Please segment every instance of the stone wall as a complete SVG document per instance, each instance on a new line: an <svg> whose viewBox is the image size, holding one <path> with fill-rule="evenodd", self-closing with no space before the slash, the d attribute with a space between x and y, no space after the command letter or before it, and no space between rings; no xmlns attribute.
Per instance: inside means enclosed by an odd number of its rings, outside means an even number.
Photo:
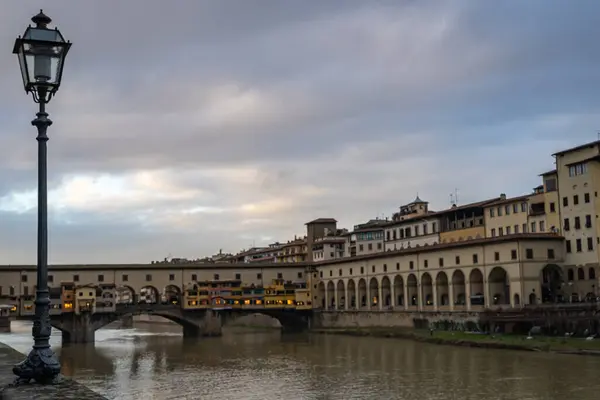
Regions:
<svg viewBox="0 0 600 400"><path fill-rule="evenodd" d="M53 400L57 399L64 400L106 400L106 398L96 393L82 385L72 380L65 378L59 385L39 385L34 383L17 387L9 387L9 384L13 381L15 377L12 372L12 367L17 363L23 360L25 356L7 345L0 343L0 400Z"/></svg>
<svg viewBox="0 0 600 400"><path fill-rule="evenodd" d="M479 319L479 313L468 313L432 312L428 313L418 312L394 311L324 311L322 312L315 312L312 319L311 328L317 329L340 328L380 328L385 327L408 328L422 328L429 324L438 324L442 322L457 323L455 324L477 323Z"/></svg>

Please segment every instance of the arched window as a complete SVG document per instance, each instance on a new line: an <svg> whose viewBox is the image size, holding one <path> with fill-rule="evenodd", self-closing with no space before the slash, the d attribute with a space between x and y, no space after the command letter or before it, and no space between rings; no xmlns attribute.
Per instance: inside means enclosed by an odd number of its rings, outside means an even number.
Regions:
<svg viewBox="0 0 600 400"><path fill-rule="evenodd" d="M577 271L578 280L585 280L585 274L584 269L580 267Z"/></svg>
<svg viewBox="0 0 600 400"><path fill-rule="evenodd" d="M595 269L592 267L590 267L589 270L588 275L589 273L589 279L592 280L596 279Z"/></svg>
<svg viewBox="0 0 600 400"><path fill-rule="evenodd" d="M568 271L568 281L573 281L574 279L574 272L572 268L569 268Z"/></svg>

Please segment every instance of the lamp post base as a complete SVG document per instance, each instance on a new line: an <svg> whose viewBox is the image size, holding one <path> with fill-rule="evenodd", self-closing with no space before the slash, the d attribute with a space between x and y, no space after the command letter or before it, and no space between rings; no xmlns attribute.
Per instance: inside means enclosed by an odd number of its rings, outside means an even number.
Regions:
<svg viewBox="0 0 600 400"><path fill-rule="evenodd" d="M15 386L27 384L32 380L40 384L57 384L61 382L60 372L61 366L56 356L51 348L43 348L39 349L33 348L26 359L13 367L13 373L18 376L12 385Z"/></svg>

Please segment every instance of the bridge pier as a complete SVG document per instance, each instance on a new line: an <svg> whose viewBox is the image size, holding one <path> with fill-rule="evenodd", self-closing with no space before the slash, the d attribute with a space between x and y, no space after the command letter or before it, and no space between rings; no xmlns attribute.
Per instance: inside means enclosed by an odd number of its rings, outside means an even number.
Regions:
<svg viewBox="0 0 600 400"><path fill-rule="evenodd" d="M78 315L72 314L70 318L62 321L62 345L72 343L95 343L95 330L96 330L92 321L92 314L88 313L83 313Z"/></svg>
<svg viewBox="0 0 600 400"><path fill-rule="evenodd" d="M133 315L129 314L122 317L121 316L120 322L121 320L121 328L124 329L132 329L134 326L134 320Z"/></svg>

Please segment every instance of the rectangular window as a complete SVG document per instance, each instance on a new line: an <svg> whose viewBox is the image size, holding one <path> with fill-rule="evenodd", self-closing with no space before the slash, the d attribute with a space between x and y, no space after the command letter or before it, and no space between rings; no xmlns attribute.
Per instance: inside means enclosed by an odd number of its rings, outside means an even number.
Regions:
<svg viewBox="0 0 600 400"><path fill-rule="evenodd" d="M584 196L584 202L586 203L590 203L590 195L589 193L585 193Z"/></svg>
<svg viewBox="0 0 600 400"><path fill-rule="evenodd" d="M473 254L473 264L477 264L479 261L479 256L477 254Z"/></svg>
<svg viewBox="0 0 600 400"><path fill-rule="evenodd" d="M518 205L519 204L515 203L513 205L513 213L518 213Z"/></svg>
<svg viewBox="0 0 600 400"><path fill-rule="evenodd" d="M510 205L506 205L505 208L505 215L510 215Z"/></svg>
<svg viewBox="0 0 600 400"><path fill-rule="evenodd" d="M514 225L514 233L517 234L519 233L519 225Z"/></svg>
<svg viewBox="0 0 600 400"><path fill-rule="evenodd" d="M500 259L500 254L499 252L495 252L494 255L494 259L495 261L499 261Z"/></svg>
<svg viewBox="0 0 600 400"><path fill-rule="evenodd" d="M48 275L48 282L52 283L54 281L53 276L54 275Z"/></svg>
<svg viewBox="0 0 600 400"><path fill-rule="evenodd" d="M432 224L432 233L437 233L437 224L438 223L434 222Z"/></svg>
<svg viewBox="0 0 600 400"><path fill-rule="evenodd" d="M413 270L414 268L414 263L415 262L411 261L409 263L409 269Z"/></svg>
<svg viewBox="0 0 600 400"><path fill-rule="evenodd" d="M428 267L428 260L424 260L424 265L423 263L425 269L426 268Z"/></svg>
<svg viewBox="0 0 600 400"><path fill-rule="evenodd" d="M427 235L428 233L428 227L427 223L424 223L423 226L423 235Z"/></svg>
<svg viewBox="0 0 600 400"><path fill-rule="evenodd" d="M522 225L522 233L527 233L527 225L528 224L524 223Z"/></svg>
<svg viewBox="0 0 600 400"><path fill-rule="evenodd" d="M527 203L523 202L525 203L521 203L521 211L523 212L527 212Z"/></svg>
<svg viewBox="0 0 600 400"><path fill-rule="evenodd" d="M277 272L277 278L279 279L283 279L283 273L279 272L278 274Z"/></svg>
<svg viewBox="0 0 600 400"><path fill-rule="evenodd" d="M570 223L568 218L564 218L563 228L565 231L569 231L570 229Z"/></svg>
<svg viewBox="0 0 600 400"><path fill-rule="evenodd" d="M104 275L100 275L102 274L98 275L98 282L104 282Z"/></svg>
<svg viewBox="0 0 600 400"><path fill-rule="evenodd" d="M508 226L504 229L506 229L506 234L509 235L511 234L511 228L512 227Z"/></svg>
<svg viewBox="0 0 600 400"><path fill-rule="evenodd" d="M27 275L22 275L21 278L21 282L27 282L28 280L28 279Z"/></svg>
<svg viewBox="0 0 600 400"><path fill-rule="evenodd" d="M197 281L197 274L192 274L191 276L191 280L193 281Z"/></svg>
<svg viewBox="0 0 600 400"><path fill-rule="evenodd" d="M76 274L74 275L73 276L73 281L75 282L79 282L79 276L80 275Z"/></svg>
<svg viewBox="0 0 600 400"><path fill-rule="evenodd" d="M573 201L574 205L578 205L579 203L578 195L574 195L573 197Z"/></svg>
<svg viewBox="0 0 600 400"><path fill-rule="evenodd" d="M556 212L555 202L554 204L554 202L550 202L549 204L550 208L550 212L552 212L552 213Z"/></svg>
<svg viewBox="0 0 600 400"><path fill-rule="evenodd" d="M574 228L577 229L581 229L580 217L575 217L574 220Z"/></svg>
<svg viewBox="0 0 600 400"><path fill-rule="evenodd" d="M491 237L495 237L496 235L496 230L497 229L493 228L491 230Z"/></svg>
<svg viewBox="0 0 600 400"><path fill-rule="evenodd" d="M512 260L516 260L517 258L517 250L511 250L511 258Z"/></svg>
<svg viewBox="0 0 600 400"><path fill-rule="evenodd" d="M534 257L533 249L529 248L527 249L526 250L526 259L533 259Z"/></svg>
<svg viewBox="0 0 600 400"><path fill-rule="evenodd" d="M585 227L587 228L591 228L592 226L592 222L591 215L586 215L585 218Z"/></svg>
<svg viewBox="0 0 600 400"><path fill-rule="evenodd" d="M593 249L593 238L589 237L587 239L587 247L588 251L592 251Z"/></svg>
<svg viewBox="0 0 600 400"><path fill-rule="evenodd" d="M555 257L554 249L550 248L548 249L547 250L547 258L550 259L554 259Z"/></svg>
<svg viewBox="0 0 600 400"><path fill-rule="evenodd" d="M568 207L568 197L563 197L563 205L564 207Z"/></svg>
<svg viewBox="0 0 600 400"><path fill-rule="evenodd" d="M582 250L582 243L581 239L576 239L576 250L577 252L581 252Z"/></svg>
<svg viewBox="0 0 600 400"><path fill-rule="evenodd" d="M567 240L565 241L566 247L566 251L567 253L571 253L572 252L571 241L572 240Z"/></svg>
<svg viewBox="0 0 600 400"><path fill-rule="evenodd" d="M495 217L495 210L494 208L490 208L489 211L489 217L491 218Z"/></svg>
<svg viewBox="0 0 600 400"><path fill-rule="evenodd" d="M439 266L442 267L444 266L444 260L443 258L439 258Z"/></svg>
<svg viewBox="0 0 600 400"><path fill-rule="evenodd" d="M297 278L300 279L304 278L303 277L303 273L302 272L298 272L297 274ZM351 271L350 272L351 274Z"/></svg>
<svg viewBox="0 0 600 400"><path fill-rule="evenodd" d="M545 191L548 192L552 192L557 190L556 179L557 178L549 178L545 180Z"/></svg>
<svg viewBox="0 0 600 400"><path fill-rule="evenodd" d="M539 228L540 232L545 232L545 221L539 221Z"/></svg>
<svg viewBox="0 0 600 400"><path fill-rule="evenodd" d="M503 211L502 207L498 207L497 209L497 213L499 217L503 215Z"/></svg>
<svg viewBox="0 0 600 400"><path fill-rule="evenodd" d="M219 280L220 278L219 274L214 274L213 276L213 280Z"/></svg>
<svg viewBox="0 0 600 400"><path fill-rule="evenodd" d="M364 267L361 267L360 269L360 273L361 275L364 274Z"/></svg>
<svg viewBox="0 0 600 400"><path fill-rule="evenodd" d="M396 270L400 270L400 263L396 263Z"/></svg>
<svg viewBox="0 0 600 400"><path fill-rule="evenodd" d="M169 281L174 281L175 279L175 275L173 274L169 274Z"/></svg>
<svg viewBox="0 0 600 400"><path fill-rule="evenodd" d="M240 273L236 273L235 275L235 279L237 280L241 280L241 275Z"/></svg>
<svg viewBox="0 0 600 400"><path fill-rule="evenodd" d="M122 281L124 282L128 282L128 276L127 274L123 274L122 277Z"/></svg>
<svg viewBox="0 0 600 400"><path fill-rule="evenodd" d="M532 233L536 233L536 223L534 220L532 223L531 221L530 228L530 232Z"/></svg>
<svg viewBox="0 0 600 400"><path fill-rule="evenodd" d="M372 243L369 243L368 246L368 250L371 251L372 251L373 247L372 248Z"/></svg>
<svg viewBox="0 0 600 400"><path fill-rule="evenodd" d="M460 265L460 256L455 256L455 263L456 265Z"/></svg>
<svg viewBox="0 0 600 400"><path fill-rule="evenodd" d="M498 231L499 236L503 236L504 233L503 228L504 227L500 227L499 226Z"/></svg>
<svg viewBox="0 0 600 400"><path fill-rule="evenodd" d="M145 276L147 282L153 281L152 280L152 275L150 274L146 274L146 278Z"/></svg>
<svg viewBox="0 0 600 400"><path fill-rule="evenodd" d="M587 173L587 164L585 163L580 163L569 166L569 177L573 177L585 174Z"/></svg>
<svg viewBox="0 0 600 400"><path fill-rule="evenodd" d="M256 278L258 280L262 280L262 273L257 273ZM322 275L321 276L322 278Z"/></svg>

